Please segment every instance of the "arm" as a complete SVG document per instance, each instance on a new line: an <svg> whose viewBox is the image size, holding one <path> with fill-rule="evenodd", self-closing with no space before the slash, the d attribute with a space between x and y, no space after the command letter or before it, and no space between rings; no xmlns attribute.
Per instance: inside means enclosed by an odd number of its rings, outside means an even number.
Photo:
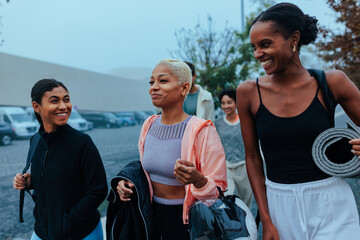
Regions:
<svg viewBox="0 0 360 240"><path fill-rule="evenodd" d="M237 89L237 108L241 126L241 130L245 148L245 155L247 172L257 204L259 209L261 221L263 225L263 239L279 239L278 234L271 220L269 212L266 193L265 178L263 168L263 162L260 153L254 117L254 114L257 110L258 104L254 104L253 96L258 96L256 90L256 85L252 82L248 81L239 85Z"/></svg>
<svg viewBox="0 0 360 240"><path fill-rule="evenodd" d="M336 70L326 72L326 75L329 87L333 94L336 100L342 107L346 113L354 123L358 126L360 125L360 94L359 90L355 85L348 77L344 72ZM353 150L354 154L360 156L360 139L355 139L349 142L353 145Z"/></svg>
<svg viewBox="0 0 360 240"><path fill-rule="evenodd" d="M175 174L181 175L180 180L182 180L184 176L189 182L184 181L184 184L193 183L190 187L191 191L195 198L199 199L208 198L217 198L219 193L217 189L218 185L224 191L227 187L225 154L219 137L214 126L212 125L208 125L203 127L197 135L195 139L193 151L193 157L196 158L196 166L194 166L193 162L181 160L179 163L186 164L187 168L184 174L183 172L185 165L178 166L179 160L176 165ZM194 182L190 182L193 178Z"/></svg>
<svg viewBox="0 0 360 240"><path fill-rule="evenodd" d="M103 201L106 197L107 193L107 183L106 176L103 164L99 153L95 145L91 139L88 135L84 135L84 142L81 147L80 161L81 163L81 173L78 173L83 176L84 182L84 188L88 190L78 203L71 208L64 216L63 228L65 232L75 228L76 228L77 224L83 224L88 218L89 214L93 214L94 212Z"/></svg>

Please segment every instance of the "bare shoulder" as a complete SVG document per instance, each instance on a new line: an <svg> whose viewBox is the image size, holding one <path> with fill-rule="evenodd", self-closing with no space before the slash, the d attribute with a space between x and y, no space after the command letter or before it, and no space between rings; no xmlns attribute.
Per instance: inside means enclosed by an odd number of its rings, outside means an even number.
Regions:
<svg viewBox="0 0 360 240"><path fill-rule="evenodd" d="M327 80L329 85L333 85L340 84L347 81L351 81L350 80L348 77L343 71L339 70L330 70L325 72Z"/></svg>
<svg viewBox="0 0 360 240"><path fill-rule="evenodd" d="M339 70L331 70L325 72L327 80L328 85L331 91L334 95L337 100L337 101L341 101L343 98L347 98L352 95L356 94L357 96L358 91L357 87L355 85L351 80L343 71Z"/></svg>
<svg viewBox="0 0 360 240"><path fill-rule="evenodd" d="M252 80L247 80L239 84L237 88L237 92L238 96L240 93L243 97L244 96L252 95L255 90L256 92L256 80L254 79L250 79Z"/></svg>

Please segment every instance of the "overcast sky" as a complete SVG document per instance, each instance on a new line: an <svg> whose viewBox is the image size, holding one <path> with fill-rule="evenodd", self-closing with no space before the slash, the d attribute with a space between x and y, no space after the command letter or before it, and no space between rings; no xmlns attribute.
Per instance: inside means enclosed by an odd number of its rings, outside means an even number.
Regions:
<svg viewBox="0 0 360 240"><path fill-rule="evenodd" d="M2 17L2 37L5 41L0 48L0 52L7 53L97 72L106 73L115 68L142 67L151 69L161 59L170 56L169 52L177 49L176 39L173 33L182 28L193 29L197 23L206 24L206 19L209 14L215 22L217 29L222 29L228 21L228 26L240 29L241 21L241 7L240 0L183 0L179 1L163 0L107 0L103 1L83 0L12 0L7 4L5 0L1 0L0 13ZM297 4L304 12L317 17L322 25L332 26L335 22L334 12L328 7L325 0L294 0L288 1ZM245 15L255 10L254 5L251 0L244 0Z"/></svg>

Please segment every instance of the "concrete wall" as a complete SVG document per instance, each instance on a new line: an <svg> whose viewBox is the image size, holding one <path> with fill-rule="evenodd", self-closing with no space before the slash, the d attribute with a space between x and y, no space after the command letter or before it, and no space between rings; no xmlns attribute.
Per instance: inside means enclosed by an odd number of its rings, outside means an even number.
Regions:
<svg viewBox="0 0 360 240"><path fill-rule="evenodd" d="M53 78L64 83L70 93L71 100L73 105L82 110L120 111L133 110L149 110L154 109L148 91L149 86L148 81L137 81L73 68L25 58L3 53L0 53L0 105L27 106L31 106L31 101L30 94L32 86L39 80L45 78Z"/></svg>

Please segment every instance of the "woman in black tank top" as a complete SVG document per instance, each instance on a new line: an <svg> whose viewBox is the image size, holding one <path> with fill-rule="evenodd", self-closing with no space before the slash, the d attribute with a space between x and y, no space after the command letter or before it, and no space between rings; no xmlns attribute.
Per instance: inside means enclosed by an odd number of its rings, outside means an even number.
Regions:
<svg viewBox="0 0 360 240"><path fill-rule="evenodd" d="M247 169L249 177L259 209L263 226L263 239L299 239L313 239L304 235L295 237L283 234L281 228L290 228L288 232L298 227L291 225L292 221L285 226L274 224L275 219L282 218L276 212L272 213L273 209L269 209L267 181L277 186L301 186L305 184L309 186L315 185L319 182L325 182L331 178L316 167L311 155L311 146L318 134L331 126L332 110L325 107L323 89L319 87L319 79L314 78L307 69L302 66L299 56L301 45L307 45L315 41L318 31L315 18L304 14L297 6L287 3L282 3L273 6L262 13L253 21L250 36L254 57L261 63L266 75L254 80L249 80L240 84L237 89L237 106L245 148ZM325 72L327 85L334 100L340 104L354 123L360 126L360 92L350 79L342 71L334 70ZM353 146L353 153L360 156L360 139L350 141ZM306 210L306 199L298 199L294 202ZM259 140L266 165L266 178L263 169L263 163L259 148ZM310 236L310 227L303 227ZM322 224L314 226L320 231ZM294 209L284 209L291 213ZM332 224L345 224L340 221ZM311 232L312 236L317 236L315 232ZM328 233L332 237L336 233ZM315 198L313 202L321 201ZM355 225L355 232L359 231ZM299 231L295 230L297 236Z"/></svg>

